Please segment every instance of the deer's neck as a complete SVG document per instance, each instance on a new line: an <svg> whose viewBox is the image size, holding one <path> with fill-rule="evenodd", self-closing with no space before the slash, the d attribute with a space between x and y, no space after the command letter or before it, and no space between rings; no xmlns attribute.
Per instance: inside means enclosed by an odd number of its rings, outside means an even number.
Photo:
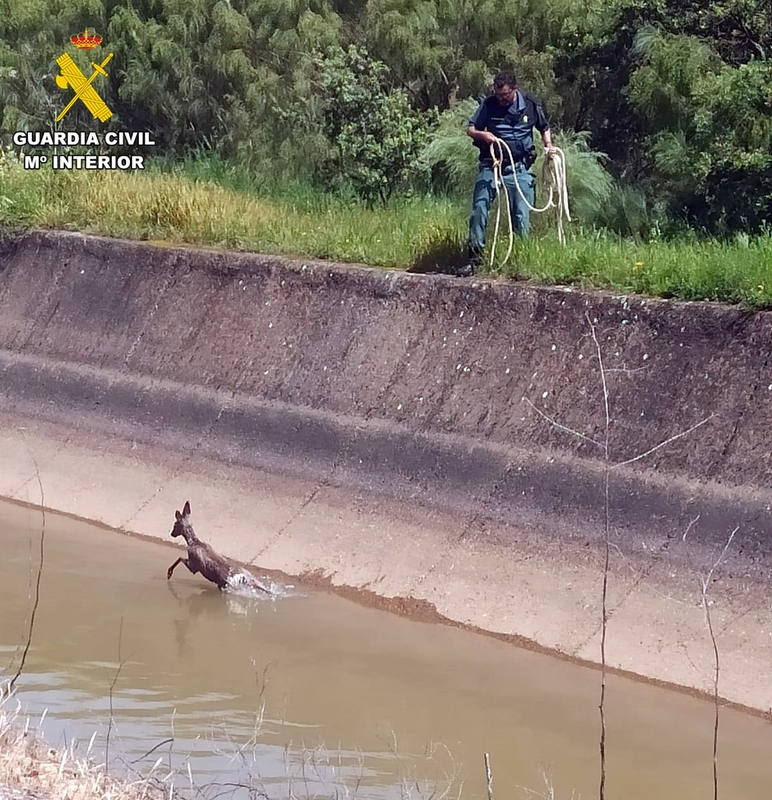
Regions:
<svg viewBox="0 0 772 800"><path fill-rule="evenodd" d="M184 530L182 534L185 539L186 543L188 547L194 546L200 544L200 541L192 529Z"/></svg>

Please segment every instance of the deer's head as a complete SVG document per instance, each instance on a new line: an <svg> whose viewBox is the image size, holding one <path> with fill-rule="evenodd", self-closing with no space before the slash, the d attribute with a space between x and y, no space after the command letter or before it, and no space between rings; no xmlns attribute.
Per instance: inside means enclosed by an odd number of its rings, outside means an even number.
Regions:
<svg viewBox="0 0 772 800"><path fill-rule="evenodd" d="M174 537L183 536L187 541L188 534L192 533L192 526L189 520L191 511L189 501L186 501L182 513L178 509L175 513L176 520L171 532L171 536Z"/></svg>

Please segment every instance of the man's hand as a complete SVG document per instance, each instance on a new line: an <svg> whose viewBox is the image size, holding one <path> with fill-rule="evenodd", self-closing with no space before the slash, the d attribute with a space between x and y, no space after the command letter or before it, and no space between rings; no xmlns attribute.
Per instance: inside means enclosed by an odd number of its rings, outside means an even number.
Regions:
<svg viewBox="0 0 772 800"><path fill-rule="evenodd" d="M558 149L551 143L545 146L545 155L547 160L551 160L556 153Z"/></svg>
<svg viewBox="0 0 772 800"><path fill-rule="evenodd" d="M467 127L467 134L477 143L485 145L490 145L496 141L496 137L492 132L484 130L479 130L472 126Z"/></svg>

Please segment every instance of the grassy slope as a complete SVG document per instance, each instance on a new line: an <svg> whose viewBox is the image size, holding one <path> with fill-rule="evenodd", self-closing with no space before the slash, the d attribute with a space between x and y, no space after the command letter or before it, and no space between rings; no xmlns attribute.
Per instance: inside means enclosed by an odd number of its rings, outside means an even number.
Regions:
<svg viewBox="0 0 772 800"><path fill-rule="evenodd" d="M239 183L233 174L220 183L156 171L141 173L27 170L7 159L0 163L0 225L71 229L117 237L182 242L285 255L313 257L401 269L447 263L463 257L468 209L466 203L436 198L397 201L386 208L368 209L354 202L346 203L296 186L277 186L270 191L227 187ZM488 269L493 274L545 283L569 284L657 296L739 302L750 308L772 307L772 236L723 242L695 240L636 242L570 225L569 242L564 246L558 243L548 219L539 218L530 241L517 241L509 264ZM498 243L497 255L505 253L506 241Z"/></svg>

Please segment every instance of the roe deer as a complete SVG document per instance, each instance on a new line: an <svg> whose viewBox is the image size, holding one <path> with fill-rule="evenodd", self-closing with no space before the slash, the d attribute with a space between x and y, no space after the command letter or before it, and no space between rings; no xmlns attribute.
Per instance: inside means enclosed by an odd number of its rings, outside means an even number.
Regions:
<svg viewBox="0 0 772 800"><path fill-rule="evenodd" d="M273 593L253 577L224 557L215 552L211 546L198 539L189 520L191 511L189 501L186 501L182 513L178 509L175 513L176 521L171 532L172 537L183 536L187 544L188 558L179 557L167 570L167 580L171 578L176 567L182 562L192 574L198 573L222 589L229 585L256 588L267 594Z"/></svg>

